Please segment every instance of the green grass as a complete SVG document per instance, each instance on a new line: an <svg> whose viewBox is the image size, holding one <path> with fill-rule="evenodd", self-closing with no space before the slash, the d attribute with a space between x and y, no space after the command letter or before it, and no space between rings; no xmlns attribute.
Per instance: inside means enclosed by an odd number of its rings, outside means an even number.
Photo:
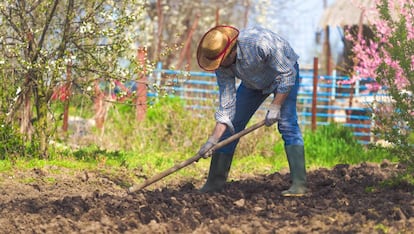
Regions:
<svg viewBox="0 0 414 234"><path fill-rule="evenodd" d="M37 181L38 180L32 177L29 177L27 178L20 179L20 182L26 184L28 184L33 183Z"/></svg>
<svg viewBox="0 0 414 234"><path fill-rule="evenodd" d="M304 137L305 143L305 148L307 163L312 166L327 167L331 167L339 163L354 164L362 162L380 162L386 159L393 161L397 161L397 157L393 156L386 148L376 147L369 145L363 145L357 142L357 139L352 134L350 129L337 124L331 124L329 125L319 127L315 132L305 131Z"/></svg>
<svg viewBox="0 0 414 234"><path fill-rule="evenodd" d="M13 166L11 162L8 160L0 160L0 173L9 171L11 170Z"/></svg>
<svg viewBox="0 0 414 234"><path fill-rule="evenodd" d="M272 157L265 157L258 155L255 155L247 157L240 158L240 159L236 158L232 166L233 170L237 170L237 174L269 174L280 170L285 167L288 167L287 161L284 155L276 155Z"/></svg>
<svg viewBox="0 0 414 234"><path fill-rule="evenodd" d="M53 148L51 144L51 157L47 160L42 160L31 157L20 157L10 159L6 155L4 160L0 160L0 172L9 172L14 169L21 170L51 166L63 167L76 171L87 169L92 170L107 170L111 173L124 169L131 171L131 176L137 181L142 180L133 175L138 171L140 175L150 177L170 168L177 164L195 155L201 145L206 141L214 126L214 109L205 111L201 113L186 110L182 101L177 98L166 97L154 100L154 104L149 107L146 120L136 123L134 109L129 105L116 104L110 107L103 136L96 129L91 133L96 135L96 140L88 145L76 150L71 150L60 147ZM338 164L356 164L362 162L380 162L385 159L396 161L396 157L389 154L387 149L361 145L354 138L350 129L338 125L333 124L326 126L320 126L315 132L305 129L304 134L306 161L308 169L324 167L330 168ZM269 174L288 167L287 161L284 150L284 145L276 126L261 128L241 138L240 142L234 157L230 176L234 178L247 174ZM166 180L187 179L202 179L207 175L209 167L209 159L200 159L199 162L178 171L172 175ZM84 116L86 112L83 107L71 111L71 115ZM252 119L250 124L257 123L261 119ZM195 117L201 114L208 116L203 118ZM66 140L57 140L64 145Z"/></svg>

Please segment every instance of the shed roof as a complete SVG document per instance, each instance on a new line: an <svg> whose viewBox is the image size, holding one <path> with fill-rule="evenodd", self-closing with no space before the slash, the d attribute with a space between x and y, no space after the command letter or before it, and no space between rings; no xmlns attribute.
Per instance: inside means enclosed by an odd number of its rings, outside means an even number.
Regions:
<svg viewBox="0 0 414 234"><path fill-rule="evenodd" d="M354 25L358 25L362 21L363 24L367 24L369 19L375 17L375 15L372 11L376 6L375 0L337 0L325 10L321 18L320 23L320 27L331 26L337 26Z"/></svg>

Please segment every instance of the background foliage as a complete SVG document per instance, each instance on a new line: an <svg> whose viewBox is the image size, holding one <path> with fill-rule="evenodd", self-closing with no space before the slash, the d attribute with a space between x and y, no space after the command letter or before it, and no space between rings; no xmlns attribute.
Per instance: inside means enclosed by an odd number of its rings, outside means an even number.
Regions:
<svg viewBox="0 0 414 234"><path fill-rule="evenodd" d="M60 87L65 93L56 97L65 100L74 91L93 97L93 86L96 81L106 80L113 86L113 80L138 80L143 70L150 72L155 63L161 61L167 66L190 66L194 58L196 44L202 33L217 23L233 23L237 26L245 25L251 13L258 15L256 11L261 10L266 1L259 1L251 5L249 0L213 1L195 1L131 0L123 1L103 0L81 1L70 0L66 1L51 0L37 1L24 1L7 0L0 2L0 66L1 70L0 83L7 84L2 93L0 103L0 114L8 116L2 119L4 124L15 124L19 126L18 131L22 133L25 141L38 141L40 156L48 157L48 142L53 136L56 128L53 110L51 106L55 89ZM145 65L137 64L136 55L137 48L146 48L148 55Z"/></svg>
<svg viewBox="0 0 414 234"><path fill-rule="evenodd" d="M75 129L70 129L69 135L62 135L57 126L61 126L64 106L71 104L70 114L88 119L93 117L94 82L104 81L113 89L115 81L138 80L143 71L151 72L155 63L161 61L167 67L189 69L193 63L198 40L205 31L217 23L232 24L238 27L244 27L248 15L254 15L248 19L257 22L271 3L267 0L252 2L248 0L214 1L193 0L173 1L159 0L153 1L137 0L115 1L111 0L69 1L50 0L38 1L25 1L5 0L0 3L0 83L2 90L0 94L0 140L3 144L0 148L1 158L13 164L16 157L58 160L73 159L100 164L114 164L140 169L144 174L151 175L193 155L198 149L200 143L205 141L213 126L214 108L202 112L190 112L185 110L183 101L173 98L150 99L151 105L145 121L136 123L131 100L123 104L109 103L108 121L103 132L91 126L84 134ZM391 156L380 151L377 158L367 150L350 139L350 133L334 125L314 133L305 131L309 164L332 165L339 162L354 162L366 160L378 161ZM277 170L287 165L283 150L283 143L274 128L263 128L243 138L236 153L235 167L241 170ZM144 65L136 62L136 50L144 46L149 54ZM67 87L70 92L58 97L64 102L53 102L54 90L60 87ZM284 1L273 1L273 5L282 10ZM72 94L69 104L67 97Z"/></svg>
<svg viewBox="0 0 414 234"><path fill-rule="evenodd" d="M384 103L380 101L373 104L373 110L375 114L375 121L380 123L374 132L381 138L386 140L395 146L389 149L399 156L400 160L408 165L412 171L414 168L414 144L411 139L413 134L414 124L414 55L414 2L409 0L394 1L390 0L378 0L376 9L375 10L377 17L371 20L371 26L374 32L374 40L367 41L359 36L355 38L349 38L355 42L355 46L353 50L355 54L355 80L365 77L370 77L375 78L379 85L374 87L382 86L386 90L390 97L390 101Z"/></svg>

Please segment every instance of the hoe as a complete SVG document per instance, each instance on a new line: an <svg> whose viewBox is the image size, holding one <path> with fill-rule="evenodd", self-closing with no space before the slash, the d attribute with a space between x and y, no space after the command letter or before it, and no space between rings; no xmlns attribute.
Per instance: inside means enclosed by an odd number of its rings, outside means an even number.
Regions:
<svg viewBox="0 0 414 234"><path fill-rule="evenodd" d="M128 190L128 193L133 193L146 187L152 184L173 173L193 163L193 162L197 162L200 158L205 158L205 156L197 153L196 155L160 173L147 180L143 183L139 185L135 185L131 186ZM264 120L260 122L253 125L248 128L247 128L216 144L211 150L212 151L216 150L232 142L253 131L263 126L264 126L265 122Z"/></svg>

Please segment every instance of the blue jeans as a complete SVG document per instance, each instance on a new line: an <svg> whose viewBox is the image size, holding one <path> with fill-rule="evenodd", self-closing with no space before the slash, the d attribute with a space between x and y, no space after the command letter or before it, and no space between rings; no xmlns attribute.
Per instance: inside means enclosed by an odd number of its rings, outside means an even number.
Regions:
<svg viewBox="0 0 414 234"><path fill-rule="evenodd" d="M297 73L295 85L291 89L289 94L283 105L282 104L280 119L278 122L278 130L281 135L285 145L302 145L304 144L301 132L297 120L297 116L296 105L299 86L299 68L297 63L295 66ZM263 94L261 90L254 90L248 88L241 83L237 90L236 99L236 110L235 117L233 121L233 125L237 133L243 130L255 112L270 94ZM233 155L238 142L237 140L217 150L217 152L223 153L227 155ZM230 131L227 129L221 138L221 140L225 139L232 135Z"/></svg>

